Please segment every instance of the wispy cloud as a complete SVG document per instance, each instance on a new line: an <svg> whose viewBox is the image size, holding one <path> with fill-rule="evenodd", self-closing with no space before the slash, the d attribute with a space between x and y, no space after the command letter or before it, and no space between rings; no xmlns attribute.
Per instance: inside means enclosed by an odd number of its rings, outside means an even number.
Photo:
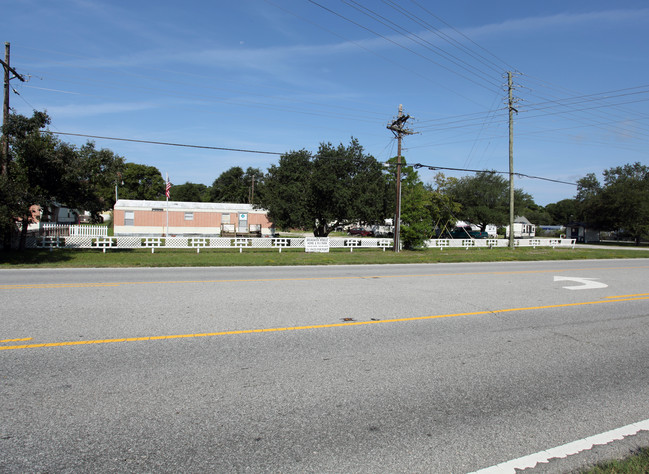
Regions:
<svg viewBox="0 0 649 474"><path fill-rule="evenodd" d="M55 116L59 119L71 117L77 118L110 114L139 111L153 109L158 107L155 103L143 102L136 103L132 102L124 103L115 103L87 104L79 105L73 104L69 105L48 107L47 111L50 115Z"/></svg>
<svg viewBox="0 0 649 474"><path fill-rule="evenodd" d="M622 23L645 21L649 18L649 9L620 9L583 13L562 13L554 15L531 17L509 20L499 23L494 23L462 31L473 39L478 39L490 36L515 32L531 32L542 31L546 33L553 28L599 26L605 24L612 24L619 27Z"/></svg>
<svg viewBox="0 0 649 474"><path fill-rule="evenodd" d="M398 43L411 47L416 47L402 36L369 37L365 39L314 44L260 47L250 47L244 42L232 47L207 47L190 51L185 50L150 49L110 58L76 58L65 62L39 64L46 67L71 67L116 69L168 67L170 63L188 68L199 67L203 75L217 75L232 72L231 78L237 80L250 75L273 78L286 84L305 84L304 76L322 65L325 59L340 56L350 56L368 50L380 55L396 48ZM619 9L585 13L568 13L515 19L459 30L476 41L483 41L492 37L516 33L534 33L541 31L545 34L555 28L587 28L610 24L618 26L627 22L645 21L649 16L649 9ZM91 0L72 0L80 7L97 14L104 12L106 18L120 18L120 30L139 31L141 35L150 28L135 19L125 21L124 16L104 3ZM439 42L439 38L429 31L418 32L420 37ZM443 33L458 38L457 32L447 29ZM315 81L325 83L325 76L318 76ZM311 78L318 75L309 74Z"/></svg>

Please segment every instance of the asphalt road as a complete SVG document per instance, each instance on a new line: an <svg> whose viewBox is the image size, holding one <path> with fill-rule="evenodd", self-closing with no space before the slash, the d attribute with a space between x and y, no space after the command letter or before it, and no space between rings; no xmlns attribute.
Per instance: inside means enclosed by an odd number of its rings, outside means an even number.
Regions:
<svg viewBox="0 0 649 474"><path fill-rule="evenodd" d="M413 472L466 473L511 460L649 418L649 259L629 260L478 264L251 268L0 270L0 472Z"/></svg>

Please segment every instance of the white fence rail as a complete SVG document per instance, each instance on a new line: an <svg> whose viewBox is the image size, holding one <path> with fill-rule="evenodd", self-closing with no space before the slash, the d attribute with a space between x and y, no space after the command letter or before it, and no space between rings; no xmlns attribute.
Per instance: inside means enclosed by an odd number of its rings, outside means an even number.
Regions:
<svg viewBox="0 0 649 474"><path fill-rule="evenodd" d="M109 237L105 235L89 236L67 235L48 235L27 238L27 248L57 248L100 249L104 252L108 249L125 249L150 248L153 253L157 249L176 249L183 248L196 249L197 253L202 249L233 249L242 252L248 249L259 248L273 249L280 252L284 249L305 249L305 237L290 238L212 237L201 236L189 237L137 237L129 236ZM426 245L430 248L446 249L451 248L488 248L507 247L510 242L506 239L437 239L427 241ZM344 249L381 249L392 248L393 240L382 238L355 238L335 237L329 239L329 247ZM538 239L515 239L515 247L575 247L576 239Z"/></svg>
<svg viewBox="0 0 649 474"><path fill-rule="evenodd" d="M108 235L108 226L84 225L71 225L47 223L42 223L41 227L39 231L48 236L83 236L87 237L106 236Z"/></svg>
<svg viewBox="0 0 649 474"><path fill-rule="evenodd" d="M438 248L442 250L445 248L486 248L509 247L509 239L436 239L426 241L427 248ZM569 247L574 248L577 239L543 238L531 238L527 239L514 239L515 247L550 247L554 248L559 247Z"/></svg>

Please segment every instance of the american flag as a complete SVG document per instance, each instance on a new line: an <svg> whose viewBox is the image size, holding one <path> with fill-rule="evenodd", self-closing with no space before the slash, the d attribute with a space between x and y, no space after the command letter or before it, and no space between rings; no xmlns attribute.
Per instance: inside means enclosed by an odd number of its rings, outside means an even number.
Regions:
<svg viewBox="0 0 649 474"><path fill-rule="evenodd" d="M170 196L170 189L172 185L172 183L167 179L165 192L166 198L169 198Z"/></svg>

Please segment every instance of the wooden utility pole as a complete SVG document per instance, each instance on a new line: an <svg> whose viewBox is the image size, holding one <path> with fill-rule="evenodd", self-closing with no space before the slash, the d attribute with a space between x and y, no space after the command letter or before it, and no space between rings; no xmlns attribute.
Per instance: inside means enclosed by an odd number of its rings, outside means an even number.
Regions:
<svg viewBox="0 0 649 474"><path fill-rule="evenodd" d="M5 45L5 63L3 63L4 69L4 90L3 113L3 126L8 123L9 111L9 82L10 78L9 74L10 70L10 43L6 42ZM2 167L1 171L2 175L6 175L7 171L9 155L9 149L8 151L9 142L3 130L2 139Z"/></svg>
<svg viewBox="0 0 649 474"><path fill-rule="evenodd" d="M509 234L509 245L510 249L514 249L514 221L515 217L514 202L514 178L513 155L513 113L518 111L514 108L512 72L507 72L508 82L508 98L509 120L509 187L510 185L509 194L510 198L509 227L510 231Z"/></svg>
<svg viewBox="0 0 649 474"><path fill-rule="evenodd" d="M406 123L410 116L408 115L403 115L403 108L401 104L399 106L397 119L386 127L393 132L398 141L397 169L396 170L396 209L394 227L394 251L399 253L400 247L400 227L401 205L401 168L402 162L401 151L402 137L405 135L410 135L415 133L405 128Z"/></svg>
<svg viewBox="0 0 649 474"><path fill-rule="evenodd" d="M23 82L26 80L10 66L10 43L5 41L5 60L0 62L3 66L4 70L4 91L3 114L3 125L8 124L9 114L9 99L10 81L13 77L10 77L10 71L16 77ZM7 173L9 158L9 141L7 136L3 132L2 137L2 164L1 171L2 175L6 175Z"/></svg>

